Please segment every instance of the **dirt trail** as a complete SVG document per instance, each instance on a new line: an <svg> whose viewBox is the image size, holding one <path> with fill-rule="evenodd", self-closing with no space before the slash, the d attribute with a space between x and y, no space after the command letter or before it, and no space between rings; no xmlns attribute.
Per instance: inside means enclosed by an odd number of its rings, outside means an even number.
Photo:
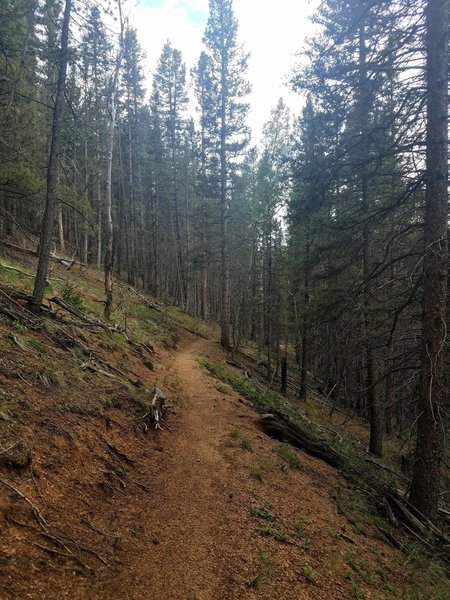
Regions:
<svg viewBox="0 0 450 600"><path fill-rule="evenodd" d="M177 385L181 405L169 420L170 431L160 432L161 453L152 466L151 484L152 492L141 506L140 519L147 524L124 566L115 579L115 591L122 589L118 596L138 600L238 600L247 598L308 599L349 598L349 583L342 584L337 573L347 543L338 544L329 524L345 531L347 521L338 515L333 498L336 473L318 461L305 456L302 471L281 470L272 450L275 444L255 427L256 413L243 404L232 389L225 395L216 388L217 382L198 365L197 356L202 353L224 358L216 343L185 334L167 369ZM275 523L269 523L250 517L250 506L267 506L274 512ZM261 533L265 526L286 532L286 542ZM229 435L234 429L251 442L251 450L246 449ZM268 473L262 481L251 474L254 467ZM314 577L305 578L304 565L314 570ZM127 582L127 588L121 588L120 581ZM303 524L295 525L297 518ZM107 598L111 588L107 585Z"/></svg>
<svg viewBox="0 0 450 600"><path fill-rule="evenodd" d="M219 521L226 508L227 496L220 492L220 482L226 478L226 470L223 459L219 451L219 444L224 432L224 423L227 417L227 408L214 399L208 386L208 378L199 368L196 358L205 349L206 341L193 337L184 341L173 362L173 374L178 378L183 405L183 417L165 450L169 458L165 477L161 478L154 500L158 503L150 511L158 525L158 536L151 548L151 560L155 568L148 586L148 598L163 598L204 599L219 598L218 591L221 586L217 565L220 555L218 545Z"/></svg>
<svg viewBox="0 0 450 600"><path fill-rule="evenodd" d="M35 472L40 481L20 479L17 483L42 507L53 529L69 532L108 559L108 567L88 555L93 572L73 568L73 561L46 556L34 543L39 532L30 518L29 507L11 494L3 497L5 515L11 510L15 520L6 523L3 553L8 569L2 599L89 600L303 600L343 600L354 596L350 563L349 534L358 550L358 561L376 551L377 561L385 576L394 579L397 573L391 571L392 551L379 541L356 532L336 507L336 492L347 487L335 470L315 459L299 453L300 468L290 469L275 451L275 443L256 427L257 414L232 390L221 385L197 364L198 354L206 354L223 361L224 355L217 343L183 332L179 346L171 355L162 352L153 377L168 389L172 407L164 431L144 434L135 414L112 406L105 421L67 412L61 418L61 430L72 426L73 437L53 435L47 452L49 434L41 424L37 431L40 453L36 451ZM111 457L104 445L105 438L133 460L124 465L123 458L111 466ZM122 488L110 469L121 472ZM86 522L96 525L97 531L85 528Z"/></svg>

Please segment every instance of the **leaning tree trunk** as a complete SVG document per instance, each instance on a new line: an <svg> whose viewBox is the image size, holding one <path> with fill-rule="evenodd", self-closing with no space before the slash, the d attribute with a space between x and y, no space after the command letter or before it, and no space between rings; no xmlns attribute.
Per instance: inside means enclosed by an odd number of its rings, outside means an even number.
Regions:
<svg viewBox="0 0 450 600"><path fill-rule="evenodd" d="M55 211L58 163L61 143L61 131L63 119L64 97L68 58L68 46L71 6L72 0L66 0L63 20L60 51L59 56L59 70L55 102L53 112L53 119L49 160L47 175L47 188L45 209L43 219L39 244L39 258L33 294L32 304L38 309L42 304L47 276L53 236Z"/></svg>
<svg viewBox="0 0 450 600"><path fill-rule="evenodd" d="M441 464L444 445L444 432L443 411L446 400L446 393L444 377L444 347L446 339L446 310L448 247L447 237L448 223L448 41L449 11L448 0L427 0L427 129L425 239L424 278L424 289L422 317L421 381L419 400L419 416L417 426L417 441L415 463L410 495L410 501L420 512L431 520L436 522L438 515L438 504L441 480Z"/></svg>

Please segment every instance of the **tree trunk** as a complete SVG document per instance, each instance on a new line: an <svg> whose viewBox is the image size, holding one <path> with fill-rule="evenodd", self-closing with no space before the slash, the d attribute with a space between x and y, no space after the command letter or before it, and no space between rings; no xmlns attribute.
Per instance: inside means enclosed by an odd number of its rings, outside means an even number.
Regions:
<svg viewBox="0 0 450 600"><path fill-rule="evenodd" d="M209 316L209 306L208 297L209 293L208 272L208 257L206 249L203 254L202 276L201 289L201 315L202 319L206 321Z"/></svg>
<svg viewBox="0 0 450 600"><path fill-rule="evenodd" d="M227 85L226 80L224 58L222 58L221 95L221 129L220 152L220 171L221 175L220 196L221 247L221 268L222 272L221 293L221 345L228 350L231 346L230 337L231 308L230 305L230 279L229 258L228 235L228 208L227 179L228 173L226 151L227 130L226 115L226 99L227 95L226 90Z"/></svg>
<svg viewBox="0 0 450 600"><path fill-rule="evenodd" d="M281 358L281 392L285 397L287 394L287 344L286 342L285 348L285 352Z"/></svg>
<svg viewBox="0 0 450 600"><path fill-rule="evenodd" d="M63 117L65 82L66 82L68 55L68 45L71 7L71 0L66 0L63 20L59 64L59 71L53 117L51 144L47 177L47 186L46 201L39 244L39 258L32 300L33 305L37 308L42 305L48 270L54 226L54 216L55 210L58 163L61 141L61 132Z"/></svg>
<svg viewBox="0 0 450 600"><path fill-rule="evenodd" d="M107 163L107 187L105 207L105 291L106 299L104 311L105 318L109 320L111 316L113 301L113 273L114 263L113 240L112 201L112 168L114 144L114 135L116 119L116 97L120 67L122 58L122 42L123 26L120 0L119 6L121 26L120 41L120 46L116 60L115 68L113 77L110 104L110 116L108 146Z"/></svg>
<svg viewBox="0 0 450 600"><path fill-rule="evenodd" d="M273 216L269 215L268 224L268 229L266 235L266 265L267 275L266 298L266 304L265 319L267 324L265 328L267 349L267 379L270 384L272 382L273 374L273 330L272 314L273 294L273 283L272 260L272 229L271 225L272 217Z"/></svg>
<svg viewBox="0 0 450 600"><path fill-rule="evenodd" d="M380 400L376 383L377 379L377 370L375 357L369 338L372 334L371 329L370 298L370 282L372 262L372 246L373 242L372 225L367 218L373 206L369 186L369 178L368 167L369 153L362 158L361 176L362 212L366 219L363 228L363 314L365 337L366 400L369 413L370 429L369 452L377 456L382 456L383 432L383 424ZM371 99L370 84L367 71L367 55L365 26L364 22L360 26L359 37L360 102L359 110L360 132L361 138L366 145L369 138L369 115L372 103Z"/></svg>
<svg viewBox="0 0 450 600"><path fill-rule="evenodd" d="M58 228L59 242L60 250L63 255L65 254L65 247L64 230L63 215L62 204L60 201L58 204Z"/></svg>
<svg viewBox="0 0 450 600"><path fill-rule="evenodd" d="M307 396L307 379L309 356L309 344L308 309L310 302L310 276L311 268L310 264L311 242L310 230L311 226L310 214L306 214L306 230L304 276L304 309L303 324L301 342L301 362L300 383L299 400L306 400Z"/></svg>
<svg viewBox="0 0 450 600"><path fill-rule="evenodd" d="M102 238L103 230L103 221L101 201L100 192L100 186L98 186L99 198L98 214L97 216L98 220L97 225L97 269L101 269L102 262L103 242L103 236Z"/></svg>
<svg viewBox="0 0 450 600"><path fill-rule="evenodd" d="M417 441L415 463L410 495L410 501L420 512L432 521L436 521L438 516L438 504L441 480L441 466L444 444L444 433L443 410L447 401L444 377L444 346L446 338L447 273L448 253L447 233L448 225L448 40L449 14L448 0L427 0L427 135L424 288L422 315L421 381L419 399L419 416L417 424Z"/></svg>
<svg viewBox="0 0 450 600"><path fill-rule="evenodd" d="M106 299L104 313L106 319L110 319L111 315L113 300L113 268L114 264L113 249L113 233L112 210L112 166L114 143L114 135L116 111L116 103L115 98L119 64L117 63L114 77L113 88L111 95L109 133L107 163L107 186L105 208L105 261L104 265L105 273L105 291Z"/></svg>

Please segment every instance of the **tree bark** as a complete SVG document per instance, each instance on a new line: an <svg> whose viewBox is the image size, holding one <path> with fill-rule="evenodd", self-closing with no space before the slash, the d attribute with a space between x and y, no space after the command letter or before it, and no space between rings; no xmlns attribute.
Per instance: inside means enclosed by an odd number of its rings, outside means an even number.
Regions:
<svg viewBox="0 0 450 600"><path fill-rule="evenodd" d="M371 330L370 291L370 282L372 263L372 247L373 243L372 224L368 219L373 203L369 186L368 162L370 157L368 152L362 159L361 175L362 213L366 218L363 228L363 313L365 337L366 400L369 413L370 431L369 452L377 456L382 456L383 450L383 423L381 407L377 384L377 368L375 356L369 338L372 334ZM369 115L372 105L370 86L367 70L367 56L365 22L360 24L359 37L360 104L359 108L360 134L365 146L369 137Z"/></svg>
<svg viewBox="0 0 450 600"><path fill-rule="evenodd" d="M112 168L114 144L114 135L116 119L116 97L118 82L123 50L123 24L121 6L120 0L119 1L119 7L121 28L120 37L120 45L116 59L112 84L110 104L110 116L108 146L107 163L107 189L105 207L105 291L106 299L104 313L105 318L109 320L111 316L113 301L113 273L114 263L113 240L112 201Z"/></svg>
<svg viewBox="0 0 450 600"><path fill-rule="evenodd" d="M308 312L310 301L310 281L311 267L310 263L311 245L311 219L308 206L306 218L306 232L304 264L304 311L302 331L301 342L301 360L300 383L299 400L307 400L307 380L309 357L309 327L308 321L309 319Z"/></svg>
<svg viewBox="0 0 450 600"><path fill-rule="evenodd" d="M53 117L51 143L47 176L47 186L46 201L39 244L39 257L32 302L35 308L39 308L42 304L47 276L53 236L55 211L58 161L61 143L61 131L63 119L64 95L67 71L68 55L68 46L70 19L72 0L66 0L63 20L59 61L59 71Z"/></svg>
<svg viewBox="0 0 450 600"><path fill-rule="evenodd" d="M65 255L65 249L64 228L63 215L62 204L60 201L58 204L58 230L59 240L60 252Z"/></svg>
<svg viewBox="0 0 450 600"><path fill-rule="evenodd" d="M110 115L107 167L107 187L105 207L105 261L104 265L105 271L105 291L106 299L104 313L106 319L110 320L113 302L113 266L114 261L113 252L113 233L112 210L112 166L114 143L114 135L116 111L116 104L115 99L117 79L119 68L117 63L114 79L110 105L111 117Z"/></svg>
<svg viewBox="0 0 450 600"><path fill-rule="evenodd" d="M221 91L221 128L220 151L220 170L221 174L220 189L220 210L221 232L221 267L222 271L221 294L221 345L228 350L231 346L230 339L231 308L230 307L230 279L229 258L228 235L228 191L227 181L228 175L226 150L227 132L226 108L227 90L226 92L227 85L225 71L225 56L222 60Z"/></svg>
<svg viewBox="0 0 450 600"><path fill-rule="evenodd" d="M448 41L449 11L448 0L428 0L426 11L427 21L427 127L425 237L424 286L422 321L421 380L419 398L419 416L417 424L417 440L415 462L410 495L410 502L430 520L436 522L438 517L438 504L441 480L441 464L444 446L443 409L447 401L444 377L444 346L446 339L446 323L448 244L447 240L448 220Z"/></svg>

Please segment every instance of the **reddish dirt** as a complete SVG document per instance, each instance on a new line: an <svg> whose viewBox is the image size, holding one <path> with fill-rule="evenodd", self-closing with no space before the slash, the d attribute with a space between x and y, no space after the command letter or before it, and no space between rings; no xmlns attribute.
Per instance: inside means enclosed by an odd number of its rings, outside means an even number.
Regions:
<svg viewBox="0 0 450 600"><path fill-rule="evenodd" d="M354 562L374 563L391 583L402 584L397 554L380 541L357 532L337 509L335 495L347 485L331 467L300 453L300 469L286 469L273 449L276 444L257 428L257 414L231 390L226 394L216 388L218 382L201 369L196 360L201 353L224 358L217 344L183 332L178 349L171 354L160 351L157 371L151 374L136 362L131 368L147 382L158 383L169 392L172 407L165 431L143 433L140 419L123 398L121 405L110 408L101 416L74 413L48 416L28 431L27 441L33 451L33 470L26 475L0 470L0 476L20 489L40 510L52 535L61 538L70 534L79 546L67 545L76 558L60 555L69 553L63 546L55 545L34 519L29 505L12 491L0 485L0 599L36 599L223 600L261 598L326 600L356 598L352 582L356 578ZM250 515L251 507L267 507L273 515L273 523ZM370 587L359 581L367 599L375 597ZM275 530L282 531L280 540L272 536ZM388 597L379 588L377 598Z"/></svg>

